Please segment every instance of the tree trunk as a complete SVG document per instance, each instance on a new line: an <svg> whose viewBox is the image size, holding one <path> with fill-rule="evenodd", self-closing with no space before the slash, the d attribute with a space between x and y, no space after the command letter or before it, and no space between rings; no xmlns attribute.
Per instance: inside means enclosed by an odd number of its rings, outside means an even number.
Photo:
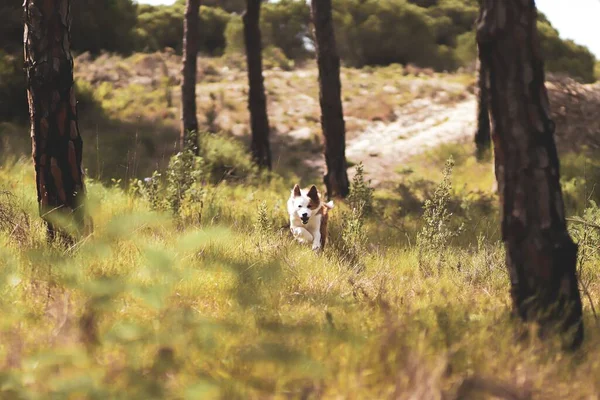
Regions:
<svg viewBox="0 0 600 400"><path fill-rule="evenodd" d="M568 347L578 347L583 338L582 306L578 286L576 270L577 248L567 232L562 195L559 179L559 162L553 135L555 126L551 119L543 66L537 34L535 4L533 0L484 0L478 22L477 37L482 64L489 66L491 116L492 120L496 175L502 210L502 234L506 250L506 262L510 277L514 313L526 321L538 321L542 335L556 328L563 334Z"/></svg>
<svg viewBox="0 0 600 400"><path fill-rule="evenodd" d="M346 197L349 192L349 185L347 173L347 165L345 155L345 125L341 97L340 61L336 46L332 17L332 5L331 0L312 0L311 9L315 32L317 60L319 72L319 76L321 116L321 122L324 138L324 149L327 171L324 177L328 198L337 197Z"/></svg>
<svg viewBox="0 0 600 400"><path fill-rule="evenodd" d="M244 30L244 37L246 52L249 87L249 101L248 106L250 114L252 137L251 149L254 160L259 166L270 169L271 167L271 154L269 140L269 124L266 105L266 100L262 70L262 50L261 35L259 23L260 19L260 14L261 0L247 0L247 9L243 16Z"/></svg>
<svg viewBox="0 0 600 400"><path fill-rule="evenodd" d="M25 67L27 74L27 88L31 125L32 153L36 176L37 196L41 218L47 221L47 227L50 239L54 239L58 232L67 237L66 232L83 228L85 216L83 208L85 197L85 190L82 167L82 139L79 131L77 109L73 77L73 60L70 50L71 37L70 0L26 0L24 4L25 10L25 26L24 41ZM63 218L59 227L57 223L58 218Z"/></svg>
<svg viewBox="0 0 600 400"><path fill-rule="evenodd" d="M198 124L196 112L196 91L197 69L197 60L199 36L199 16L200 0L187 0L184 22L183 53L183 69L182 73L183 77L181 89L182 101L182 127L180 139L180 146L182 150L189 146L198 154L198 143L190 143L198 140L195 135L189 133L198 131Z"/></svg>
<svg viewBox="0 0 600 400"><path fill-rule="evenodd" d="M490 131L489 106L488 70L486 65L478 61L478 99L477 122L477 128L475 136L476 152L477 159L482 160L490 147L491 142Z"/></svg>

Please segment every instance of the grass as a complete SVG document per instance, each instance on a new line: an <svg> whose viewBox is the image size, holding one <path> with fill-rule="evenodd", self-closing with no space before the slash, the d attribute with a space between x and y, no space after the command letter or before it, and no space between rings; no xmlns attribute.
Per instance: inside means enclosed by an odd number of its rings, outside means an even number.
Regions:
<svg viewBox="0 0 600 400"><path fill-rule="evenodd" d="M509 288L499 230L499 216L491 162L477 163L470 143L446 144L413 158L399 172L402 180L374 191L368 212L355 211L370 191L358 181L352 206L339 202L330 215L330 236L326 250L321 255L291 241L287 228L286 200L293 183L317 183L318 173L300 165L303 156L320 152L318 138L283 145L274 140L276 170L269 174L259 173L251 163L240 127L247 126L245 76L239 60L200 59L199 116L206 129L209 112L216 110L215 126L225 132L201 136L201 159L172 158L178 130L177 56L135 55L126 59L105 55L94 61L79 58L78 64L85 167L88 171L88 209L94 220L94 234L67 248L61 243L47 244L37 208L31 161L19 155L31 151L24 125L0 123L3 151L10 155L0 166L0 398L248 399L283 398L413 399L516 398L596 398L599 394L600 338L592 305L598 310L600 233L586 225L574 222L569 229L580 246L578 267L583 295L586 337L582 350L564 354L552 340L539 342L532 327L511 319ZM433 98L441 89L447 94L436 101L459 101L474 81L473 75L427 76L416 78L399 66L370 69L341 69L349 134L362 130L369 121L394 119L394 108L416 98ZM272 126L281 131L319 124L315 66L294 71L269 70L265 75ZM564 153L561 170L568 214L599 225L597 154L589 151ZM150 183L140 180L156 170L162 175ZM443 171L449 158L455 163L451 173Z"/></svg>
<svg viewBox="0 0 600 400"><path fill-rule="evenodd" d="M28 221L26 235L15 235L11 229L2 228L0 258L0 336L0 391L5 398L379 398L476 398L476 389L486 399L499 389L534 398L583 398L597 395L599 337L589 303L585 301L586 340L583 349L573 354L561 352L552 341L540 342L532 335L523 335L533 328L518 324L509 317L510 301L502 247L498 241L496 212L473 207L472 213L456 212L443 224L470 224L459 236L436 242L436 252L427 253L427 242L415 243L424 223L419 204L402 215L400 196L376 190L372 213L361 217L365 250L356 258L345 257L347 249L339 245L351 213L341 202L332 214L330 246L320 255L292 242L286 231L285 197L296 178L258 176L204 185L201 203L183 204L179 215L151 208L148 200L116 186L88 179L89 209L95 224L95 233L68 250L59 244L46 244L36 211L33 177L28 160L6 161L0 170L1 189L13 193L13 201L0 201L1 207L24 211ZM444 146L421 158L421 164L440 171L430 176L430 192L442 179L440 164L451 154L456 162L447 203L450 208L466 196L460 184L473 169L469 156L457 147ZM589 253L582 266L592 301L598 297L597 255ZM405 183L420 203L429 194L417 177ZM190 218L200 209L201 219Z"/></svg>

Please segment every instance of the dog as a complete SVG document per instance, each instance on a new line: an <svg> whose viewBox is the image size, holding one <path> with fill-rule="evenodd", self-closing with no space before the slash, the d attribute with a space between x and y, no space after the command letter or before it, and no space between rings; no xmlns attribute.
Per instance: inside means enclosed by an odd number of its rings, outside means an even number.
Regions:
<svg viewBox="0 0 600 400"><path fill-rule="evenodd" d="M295 239L300 243L312 243L312 249L316 251L324 248L327 236L328 211L334 207L333 201L323 202L317 189L314 185L308 189L301 189L297 183L292 190L287 205L290 221L290 229Z"/></svg>

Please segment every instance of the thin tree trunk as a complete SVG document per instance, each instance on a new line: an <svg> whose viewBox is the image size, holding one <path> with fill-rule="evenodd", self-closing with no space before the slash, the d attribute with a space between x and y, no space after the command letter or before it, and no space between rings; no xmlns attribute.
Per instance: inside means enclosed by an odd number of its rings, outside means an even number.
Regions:
<svg viewBox="0 0 600 400"><path fill-rule="evenodd" d="M271 169L271 154L269 140L269 124L267 112L266 101L262 70L262 47L260 27L259 25L260 17L261 0L247 0L247 9L243 16L244 30L244 36L246 52L249 87L249 93L248 106L250 114L252 137L251 149L255 162L260 166L266 168Z"/></svg>
<svg viewBox="0 0 600 400"><path fill-rule="evenodd" d="M484 0L478 24L477 36L482 64L489 66L491 112L495 158L495 167L502 212L502 234L506 250L506 262L510 277L514 313L526 321L538 321L543 335L555 328L564 333L565 345L576 348L583 340L582 306L578 286L576 270L577 247L570 238L566 226L561 188L559 181L559 162L553 135L555 126L551 119L543 66L537 34L535 4L533 0Z"/></svg>
<svg viewBox="0 0 600 400"><path fill-rule="evenodd" d="M71 0L25 0L25 18L24 52L31 126L32 153L36 175L37 198L41 217L47 221L47 227L50 239L55 239L57 232L66 237L66 232L84 227L84 210L85 190L82 167L82 139L79 131L77 109L73 77L73 59L70 52ZM67 218L57 224L57 218Z"/></svg>
<svg viewBox="0 0 600 400"><path fill-rule="evenodd" d="M489 106L488 70L488 67L479 61L478 64L478 99L477 122L477 128L475 136L476 152L477 159L482 160L490 147L491 142L490 131Z"/></svg>
<svg viewBox="0 0 600 400"><path fill-rule="evenodd" d="M321 116L321 122L325 145L324 151L327 169L324 180L327 190L327 197L346 197L349 192L349 183L347 173L347 164L345 156L345 125L341 97L340 61L336 46L332 16L332 5L331 0L312 0L311 12L315 30L316 47L319 76Z"/></svg>
<svg viewBox="0 0 600 400"><path fill-rule="evenodd" d="M187 0L184 22L183 51L183 69L182 73L183 77L181 89L182 99L182 128L180 138L180 146L182 150L189 146L198 154L198 143L190 143L197 140L196 135L190 133L198 131L198 124L196 112L196 91L197 69L197 62L199 35L199 16L200 0Z"/></svg>

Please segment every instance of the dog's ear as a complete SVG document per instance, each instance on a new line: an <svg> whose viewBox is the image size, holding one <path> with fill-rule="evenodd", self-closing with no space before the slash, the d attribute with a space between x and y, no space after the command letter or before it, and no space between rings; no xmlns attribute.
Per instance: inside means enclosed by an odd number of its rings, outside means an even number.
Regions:
<svg viewBox="0 0 600 400"><path fill-rule="evenodd" d="M293 189L292 191L292 195L295 197L299 197L301 196L301 192L300 188L298 184L296 184Z"/></svg>
<svg viewBox="0 0 600 400"><path fill-rule="evenodd" d="M318 192L316 186L312 185L307 195L312 201L318 204L320 201L318 194Z"/></svg>

